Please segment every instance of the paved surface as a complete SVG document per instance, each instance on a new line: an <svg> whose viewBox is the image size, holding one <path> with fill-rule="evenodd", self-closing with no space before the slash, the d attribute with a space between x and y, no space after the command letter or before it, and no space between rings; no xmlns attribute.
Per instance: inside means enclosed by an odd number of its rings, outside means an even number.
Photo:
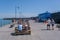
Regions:
<svg viewBox="0 0 60 40"><path fill-rule="evenodd" d="M58 31L58 30L55 26L54 28L56 29L52 30L46 30L46 24L42 23L35 23L35 22L31 20L30 22L31 30L32 31L31 35L23 35L13 36L10 34L14 32L14 28L18 25L14 25L16 26L12 28L9 28L10 25L6 25L5 27L1 27L0 30L0 40L60 40L60 31Z"/></svg>

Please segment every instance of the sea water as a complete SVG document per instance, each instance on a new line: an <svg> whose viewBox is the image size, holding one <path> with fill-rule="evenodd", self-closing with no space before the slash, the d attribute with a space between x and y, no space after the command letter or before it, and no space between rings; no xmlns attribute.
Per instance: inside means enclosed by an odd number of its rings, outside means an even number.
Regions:
<svg viewBox="0 0 60 40"><path fill-rule="evenodd" d="M0 27L4 26L5 25L9 24L13 21L11 20L6 20L0 19Z"/></svg>

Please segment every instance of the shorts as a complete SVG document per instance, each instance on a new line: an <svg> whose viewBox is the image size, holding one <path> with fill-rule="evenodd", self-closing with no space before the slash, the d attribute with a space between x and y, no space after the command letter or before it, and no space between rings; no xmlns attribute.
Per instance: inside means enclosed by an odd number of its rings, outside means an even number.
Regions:
<svg viewBox="0 0 60 40"><path fill-rule="evenodd" d="M20 32L23 30L18 30Z"/></svg>
<svg viewBox="0 0 60 40"><path fill-rule="evenodd" d="M54 26L54 24L51 25Z"/></svg>
<svg viewBox="0 0 60 40"><path fill-rule="evenodd" d="M47 26L50 26L50 24L47 24Z"/></svg>

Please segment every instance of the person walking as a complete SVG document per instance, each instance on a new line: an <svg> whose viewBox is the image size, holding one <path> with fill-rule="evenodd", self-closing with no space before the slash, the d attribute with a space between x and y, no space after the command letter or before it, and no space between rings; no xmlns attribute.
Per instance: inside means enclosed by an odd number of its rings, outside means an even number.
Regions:
<svg viewBox="0 0 60 40"><path fill-rule="evenodd" d="M50 26L51 22L50 17L47 21L47 30L50 30Z"/></svg>
<svg viewBox="0 0 60 40"><path fill-rule="evenodd" d="M55 23L53 19L51 19L51 22L52 30L54 30L54 25Z"/></svg>

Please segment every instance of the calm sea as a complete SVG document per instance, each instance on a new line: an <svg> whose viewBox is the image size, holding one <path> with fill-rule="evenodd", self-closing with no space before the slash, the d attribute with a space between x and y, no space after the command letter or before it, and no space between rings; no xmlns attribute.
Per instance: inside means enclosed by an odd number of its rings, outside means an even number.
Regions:
<svg viewBox="0 0 60 40"><path fill-rule="evenodd" d="M9 24L13 21L10 20L6 20L0 19L0 27L1 27L5 25Z"/></svg>

